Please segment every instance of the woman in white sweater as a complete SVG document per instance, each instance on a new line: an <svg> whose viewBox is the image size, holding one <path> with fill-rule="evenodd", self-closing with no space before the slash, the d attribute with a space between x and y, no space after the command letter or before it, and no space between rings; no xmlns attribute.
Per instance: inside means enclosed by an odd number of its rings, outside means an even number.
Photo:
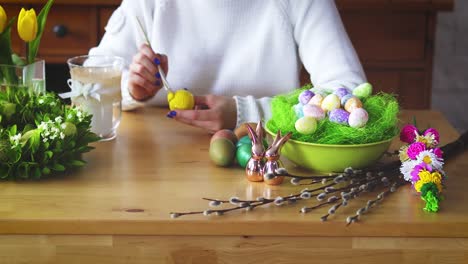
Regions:
<svg viewBox="0 0 468 264"><path fill-rule="evenodd" d="M195 110L180 110L168 112L168 117L212 132L224 128L233 128L245 122L256 122L262 119L268 120L271 114L269 104L271 96L289 92L299 86L299 75L301 64L305 66L315 87L334 89L341 87L352 89L366 80L357 56L347 35L333 0L123 0L121 5L113 14L106 27L106 33L98 47L92 49L89 54L101 54L121 56L131 63L124 71L122 81L123 109L131 109L144 105L167 105L166 95L156 66L159 62L168 73L168 81L174 89L187 88L196 95L196 103L202 107ZM152 49L147 46L138 24L137 17L149 35Z"/></svg>

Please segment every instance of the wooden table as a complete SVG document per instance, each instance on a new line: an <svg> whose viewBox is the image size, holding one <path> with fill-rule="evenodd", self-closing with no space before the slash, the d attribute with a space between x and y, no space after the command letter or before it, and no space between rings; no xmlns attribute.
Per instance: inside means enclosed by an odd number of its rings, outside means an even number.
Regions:
<svg viewBox="0 0 468 264"><path fill-rule="evenodd" d="M201 210L208 206L200 197L228 198L234 196L249 198L287 194L299 190L288 182L276 187L247 182L241 168L218 168L211 164L208 155L209 135L200 130L182 125L165 117L165 109L145 109L124 114L117 139L110 142L96 143L96 149L85 156L89 164L83 169L64 177L33 182L0 182L0 263L314 263L467 263L468 257L468 176L468 151L452 160L445 168L449 177L446 196L439 213L426 213L422 210L423 202L406 186L401 188L363 218L361 222L346 227L344 220L371 196L363 197L362 202L345 208L324 224L318 219L328 208L305 214L298 213L304 202L292 206L259 208L251 212L235 212L219 217L190 216L172 220L169 216L170 211ZM403 120L410 120L413 115L417 117L420 126L430 125L442 131L442 145L457 138L457 133L440 113L427 111L408 111L403 114Z"/></svg>

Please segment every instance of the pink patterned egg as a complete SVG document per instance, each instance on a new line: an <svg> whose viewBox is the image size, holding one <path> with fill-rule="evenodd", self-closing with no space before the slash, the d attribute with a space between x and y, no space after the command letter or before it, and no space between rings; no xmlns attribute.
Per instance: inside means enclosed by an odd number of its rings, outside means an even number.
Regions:
<svg viewBox="0 0 468 264"><path fill-rule="evenodd" d="M308 104L313 105L321 106L323 100L323 96L319 94L315 94L310 100L308 103Z"/></svg>
<svg viewBox="0 0 468 264"><path fill-rule="evenodd" d="M322 108L316 105L308 105L310 104L303 106L303 112L304 116L309 116L314 118L318 121L323 119L325 117L325 113Z"/></svg>
<svg viewBox="0 0 468 264"><path fill-rule="evenodd" d="M348 122L351 127L357 128L364 127L368 121L368 114L366 110L362 108L357 108L350 113L349 117Z"/></svg>

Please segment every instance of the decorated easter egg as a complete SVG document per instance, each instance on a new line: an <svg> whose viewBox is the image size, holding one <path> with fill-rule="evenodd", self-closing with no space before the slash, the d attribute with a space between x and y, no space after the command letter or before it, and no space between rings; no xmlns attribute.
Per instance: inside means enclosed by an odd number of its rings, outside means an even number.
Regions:
<svg viewBox="0 0 468 264"><path fill-rule="evenodd" d="M350 113L348 122L351 127L357 128L364 127L366 124L368 120L368 114L366 110L362 108L357 108Z"/></svg>
<svg viewBox="0 0 468 264"><path fill-rule="evenodd" d="M250 158L251 158L252 152L251 150L252 146L251 144L243 144L238 147L236 151L236 159L238 164L243 168L245 168Z"/></svg>
<svg viewBox="0 0 468 264"><path fill-rule="evenodd" d="M249 124L255 131L258 123L244 123L242 124L234 130L234 132L238 139L240 139L244 136L249 135L247 127L247 124ZM263 135L265 135L265 131L263 128Z"/></svg>
<svg viewBox="0 0 468 264"><path fill-rule="evenodd" d="M340 88L336 89L333 93L339 97L340 99L349 94L351 94L351 91L349 89L345 88Z"/></svg>
<svg viewBox="0 0 468 264"><path fill-rule="evenodd" d="M210 158L214 164L219 166L223 166L223 167L231 165L233 161L235 156L236 150L235 146L231 140L224 138L217 138L210 144L209 153Z"/></svg>
<svg viewBox="0 0 468 264"><path fill-rule="evenodd" d="M344 107L347 101L352 98L356 96L353 96L355 95L350 94L343 96L341 99L341 106L343 106Z"/></svg>
<svg viewBox="0 0 468 264"><path fill-rule="evenodd" d="M307 116L315 118L317 121L321 120L325 117L325 113L323 109L320 107L316 105L305 105L303 108L303 112L304 116Z"/></svg>
<svg viewBox="0 0 468 264"><path fill-rule="evenodd" d="M349 114L348 112L340 108L336 109L333 109L333 110L329 112L329 120L332 122L346 125L348 124Z"/></svg>
<svg viewBox="0 0 468 264"><path fill-rule="evenodd" d="M314 133L317 127L317 121L312 117L304 116L296 121L295 123L295 127L298 132L306 135Z"/></svg>
<svg viewBox="0 0 468 264"><path fill-rule="evenodd" d="M304 105L308 103L313 96L315 95L312 91L308 90L306 90L302 92L301 93L299 96L299 102Z"/></svg>
<svg viewBox="0 0 468 264"><path fill-rule="evenodd" d="M223 129L218 131L211 137L210 144L215 140L219 138L224 138L229 140L233 142L233 144L236 144L238 140L237 137L232 130L227 129Z"/></svg>
<svg viewBox="0 0 468 264"><path fill-rule="evenodd" d="M169 105L170 110L189 110L194 108L195 103L193 94L186 90L182 89L181 90L177 90L174 94L174 92L168 92L167 98Z"/></svg>
<svg viewBox="0 0 468 264"><path fill-rule="evenodd" d="M373 87L372 86L370 83L363 83L355 88L353 91L353 95L354 95L361 99L366 98L372 94Z"/></svg>
<svg viewBox="0 0 468 264"><path fill-rule="evenodd" d="M294 104L293 109L295 113L297 118L300 118L304 116L303 109L303 105L300 103L299 103L295 105Z"/></svg>
<svg viewBox="0 0 468 264"><path fill-rule="evenodd" d="M309 104L314 105L321 106L322 102L324 97L323 96L319 94L315 94L310 100L308 103Z"/></svg>
<svg viewBox="0 0 468 264"><path fill-rule="evenodd" d="M239 140L236 145L237 149L238 148L242 145L249 145L251 148L252 144L252 141L248 135L247 135L239 139ZM263 142L263 144L265 148L265 150L268 146L267 140L264 137Z"/></svg>
<svg viewBox="0 0 468 264"><path fill-rule="evenodd" d="M344 106L345 110L351 113L353 111L358 108L362 108L363 106L362 102L357 97L353 97L353 98L348 99Z"/></svg>
<svg viewBox="0 0 468 264"><path fill-rule="evenodd" d="M324 111L330 111L334 109L340 108L341 104L341 102L338 96L334 94L330 94L324 98L322 102L321 107Z"/></svg>

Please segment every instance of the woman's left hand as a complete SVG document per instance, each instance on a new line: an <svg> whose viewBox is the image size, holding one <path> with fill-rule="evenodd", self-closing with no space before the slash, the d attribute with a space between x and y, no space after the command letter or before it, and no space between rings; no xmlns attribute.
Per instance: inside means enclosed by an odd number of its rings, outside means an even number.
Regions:
<svg viewBox="0 0 468 264"><path fill-rule="evenodd" d="M175 110L168 113L167 117L172 118L183 123L204 129L211 133L214 133L219 130L224 129L235 129L237 118L237 109L235 100L231 97L212 95L207 95L205 96L195 96L195 110Z"/></svg>

